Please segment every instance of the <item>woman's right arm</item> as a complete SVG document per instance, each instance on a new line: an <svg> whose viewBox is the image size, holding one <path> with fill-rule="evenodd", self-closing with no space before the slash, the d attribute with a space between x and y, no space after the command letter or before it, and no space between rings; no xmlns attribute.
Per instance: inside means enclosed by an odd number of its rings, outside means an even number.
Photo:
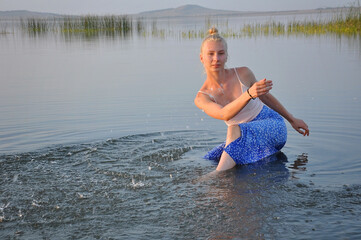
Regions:
<svg viewBox="0 0 361 240"><path fill-rule="evenodd" d="M250 97L243 94L239 97L230 103L222 107L222 106L212 101L210 97L204 94L199 92L196 97L194 101L195 104L198 108L202 110L208 115L216 119L227 121L237 114L249 101L251 99Z"/></svg>
<svg viewBox="0 0 361 240"><path fill-rule="evenodd" d="M247 104L250 101L251 97L247 92L242 93L238 98L224 106L222 106L214 102L208 95L198 92L194 102L197 107L202 110L208 115L214 118L221 120L227 121L234 117L237 113L243 109ZM268 93L272 87L272 81L264 79L254 83L252 87L252 97L255 98Z"/></svg>

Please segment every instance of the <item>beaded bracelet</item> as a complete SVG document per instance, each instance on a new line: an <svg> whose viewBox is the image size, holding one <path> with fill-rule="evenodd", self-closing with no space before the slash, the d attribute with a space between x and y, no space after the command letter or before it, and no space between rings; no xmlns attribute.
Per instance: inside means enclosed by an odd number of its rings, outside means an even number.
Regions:
<svg viewBox="0 0 361 240"><path fill-rule="evenodd" d="M249 93L249 89L247 89L247 92L253 101L255 98Z"/></svg>

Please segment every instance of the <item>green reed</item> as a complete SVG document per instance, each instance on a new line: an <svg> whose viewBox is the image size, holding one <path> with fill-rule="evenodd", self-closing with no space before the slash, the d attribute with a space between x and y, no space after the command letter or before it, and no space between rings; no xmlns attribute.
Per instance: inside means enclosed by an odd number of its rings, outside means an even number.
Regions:
<svg viewBox="0 0 361 240"><path fill-rule="evenodd" d="M31 34L38 34L50 32L61 32L67 34L75 34L98 35L102 34L109 35L116 35L127 36L131 34L133 30L133 20L126 16L107 16L85 15L87 16L73 17L65 17L61 19L45 19L35 18L21 19L20 24L22 29L26 30ZM140 28L140 24L138 24L138 28Z"/></svg>
<svg viewBox="0 0 361 240"><path fill-rule="evenodd" d="M0 26L0 34L7 34L8 32L7 31L7 27L5 26Z"/></svg>
<svg viewBox="0 0 361 240"><path fill-rule="evenodd" d="M86 15L88 16L74 17L68 17L61 21L60 22L60 32L71 33L100 34L102 33L109 34L117 34L125 36L131 34L133 27L132 19L126 16L106 16Z"/></svg>
<svg viewBox="0 0 361 240"><path fill-rule="evenodd" d="M44 33L49 31L50 27L50 25L47 19L31 18L29 18L25 20L23 19L20 20L21 27L26 30L30 33L35 33L33 34L40 33Z"/></svg>
<svg viewBox="0 0 361 240"><path fill-rule="evenodd" d="M47 19L31 18L21 20L21 27L26 30L31 34L37 35L49 32L62 32L65 36L78 35L82 35L86 37L111 36L117 36L126 37L131 36L134 32L140 36L146 37L149 36L160 38L173 37L178 37L186 39L201 39L205 37L206 31L188 29L184 30L174 31L168 27L167 29L159 28L156 20L150 21L142 18L134 19L128 16L107 16L87 15L78 17L71 16L58 19ZM309 21L293 21L288 23L274 22L245 24L238 29L233 29L229 27L228 20L224 21L207 17L205 19L205 28L208 29L212 26L212 21L220 30L227 29L220 33L227 38L235 38L265 36L273 37L271 36L308 35L334 34L343 35L360 35L361 31L361 11L360 4L355 4L346 10L336 13L329 20ZM0 32L5 32L5 30L0 29Z"/></svg>
<svg viewBox="0 0 361 240"><path fill-rule="evenodd" d="M273 22L261 24L257 23L251 24L247 24L242 27L240 31L240 35L250 37L262 35L263 36L297 35L301 34L309 36L312 35L335 34L341 35L360 35L361 31L361 10L360 6L353 6L348 8L347 12L341 12L333 16L330 20L308 21L293 21L286 24L282 23Z"/></svg>
<svg viewBox="0 0 361 240"><path fill-rule="evenodd" d="M6 22L0 22L0 34L8 34L7 27L8 29L8 23Z"/></svg>

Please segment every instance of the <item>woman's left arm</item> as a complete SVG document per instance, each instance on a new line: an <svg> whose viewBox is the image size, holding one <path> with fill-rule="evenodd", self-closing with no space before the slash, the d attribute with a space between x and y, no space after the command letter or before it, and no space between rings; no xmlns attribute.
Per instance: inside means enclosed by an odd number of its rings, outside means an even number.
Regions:
<svg viewBox="0 0 361 240"><path fill-rule="evenodd" d="M261 101L269 107L277 112L287 120L296 131L305 136L309 136L309 129L307 125L302 119L298 119L294 117L286 109L274 96L269 93L259 97Z"/></svg>

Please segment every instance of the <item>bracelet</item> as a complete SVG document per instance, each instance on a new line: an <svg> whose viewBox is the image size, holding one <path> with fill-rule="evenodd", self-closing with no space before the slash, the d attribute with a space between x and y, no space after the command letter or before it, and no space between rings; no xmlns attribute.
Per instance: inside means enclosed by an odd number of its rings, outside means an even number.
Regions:
<svg viewBox="0 0 361 240"><path fill-rule="evenodd" d="M249 89L247 89L247 92L248 94L251 98L252 100L256 99L249 93Z"/></svg>

